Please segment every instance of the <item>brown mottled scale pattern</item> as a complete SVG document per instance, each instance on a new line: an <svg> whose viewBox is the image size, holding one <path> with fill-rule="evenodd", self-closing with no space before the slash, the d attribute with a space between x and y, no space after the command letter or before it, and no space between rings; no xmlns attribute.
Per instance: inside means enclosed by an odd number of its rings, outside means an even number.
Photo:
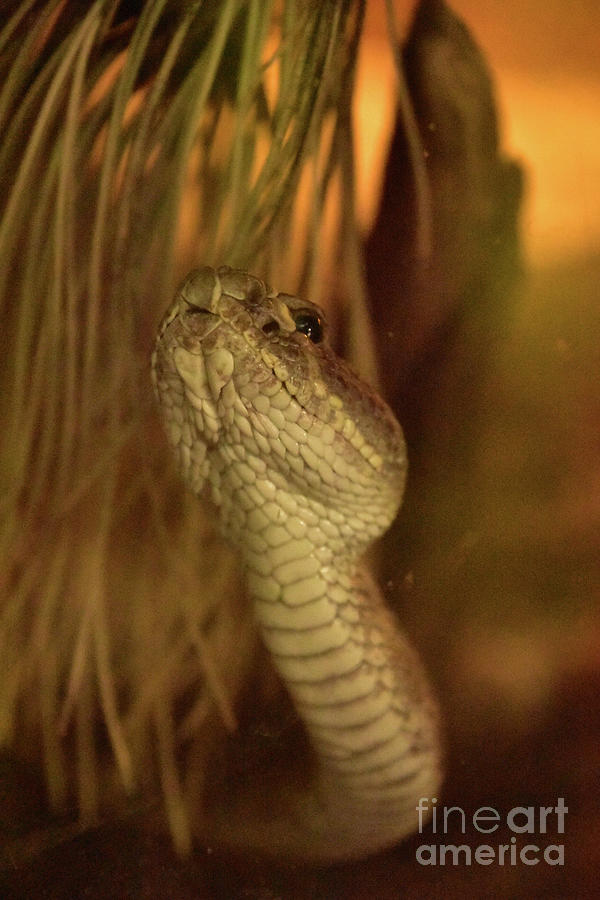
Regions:
<svg viewBox="0 0 600 900"><path fill-rule="evenodd" d="M307 301L275 291L248 273L223 267L199 269L188 276L163 321L153 357L153 376L167 431L184 476L194 490L217 508L221 532L240 552L262 637L303 721L318 763L315 777L308 786L293 786L266 806L249 795L224 804L209 830L216 841L298 858L325 860L360 856L398 841L416 828L418 798L433 796L440 782L439 743L435 707L420 664L360 559L367 547L389 527L400 505L406 473L406 455L401 429L389 408L328 346L323 311ZM312 339L299 328L308 316L317 330Z"/></svg>

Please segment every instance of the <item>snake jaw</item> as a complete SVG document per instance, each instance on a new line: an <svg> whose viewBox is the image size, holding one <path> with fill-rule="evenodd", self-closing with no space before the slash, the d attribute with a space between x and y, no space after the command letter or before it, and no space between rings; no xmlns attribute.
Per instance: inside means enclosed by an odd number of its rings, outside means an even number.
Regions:
<svg viewBox="0 0 600 900"><path fill-rule="evenodd" d="M286 485L288 490L306 492L318 502L345 510L348 521L361 490L378 511L382 532L393 519L401 500L406 469L402 433L387 407L341 361L324 340L316 342L296 329L295 315L311 313L322 323L322 310L292 295L274 293L264 282L245 273L225 268L216 271L204 268L191 274L178 292L176 301L164 320L157 344L155 368L168 378L160 399L179 381L178 394L187 399L187 421L169 423L171 442L176 444L183 471L193 482L196 492L210 476L211 468L225 467L219 476L219 503L227 490L229 447L237 446L240 455L269 460L270 478ZM376 536L371 528L362 536L359 523L357 540L367 542ZM167 396L165 407L166 418L174 412ZM215 453L224 455L219 464Z"/></svg>

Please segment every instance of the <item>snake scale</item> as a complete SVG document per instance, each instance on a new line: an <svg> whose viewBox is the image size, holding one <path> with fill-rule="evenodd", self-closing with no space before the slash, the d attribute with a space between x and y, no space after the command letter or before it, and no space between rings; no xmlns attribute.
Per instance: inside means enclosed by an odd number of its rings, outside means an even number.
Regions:
<svg viewBox="0 0 600 900"><path fill-rule="evenodd" d="M359 857L397 842L416 828L418 799L434 795L440 783L440 751L436 708L418 657L401 632L361 558L369 545L389 527L402 501L407 458L401 429L388 406L338 357L328 343L324 313L312 303L273 290L256 277L237 269L205 267L190 273L163 320L153 356L153 378L167 433L185 478L195 492L208 497L216 509L222 534L239 550L262 638L305 726L316 764L307 783L292 782L271 798L260 785L234 796L224 797L210 818L201 820L206 839L239 849L260 850L283 857L319 861Z"/></svg>

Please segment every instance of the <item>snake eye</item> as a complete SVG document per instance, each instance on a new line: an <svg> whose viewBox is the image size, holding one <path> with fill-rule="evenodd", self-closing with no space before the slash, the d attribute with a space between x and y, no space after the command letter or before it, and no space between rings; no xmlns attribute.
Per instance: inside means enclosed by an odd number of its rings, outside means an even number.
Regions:
<svg viewBox="0 0 600 900"><path fill-rule="evenodd" d="M300 310L295 312L294 319L297 331L304 334L314 343L318 343L322 341L323 337L323 324L319 315L312 311L308 310Z"/></svg>

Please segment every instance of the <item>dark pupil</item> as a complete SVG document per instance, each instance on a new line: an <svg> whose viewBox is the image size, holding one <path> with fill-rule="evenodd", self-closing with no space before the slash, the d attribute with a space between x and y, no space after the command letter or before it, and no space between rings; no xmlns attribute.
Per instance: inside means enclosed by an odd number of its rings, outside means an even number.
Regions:
<svg viewBox="0 0 600 900"><path fill-rule="evenodd" d="M295 315L296 330L306 335L313 343L319 343L323 337L323 331L321 319L316 314L309 312L300 312Z"/></svg>

